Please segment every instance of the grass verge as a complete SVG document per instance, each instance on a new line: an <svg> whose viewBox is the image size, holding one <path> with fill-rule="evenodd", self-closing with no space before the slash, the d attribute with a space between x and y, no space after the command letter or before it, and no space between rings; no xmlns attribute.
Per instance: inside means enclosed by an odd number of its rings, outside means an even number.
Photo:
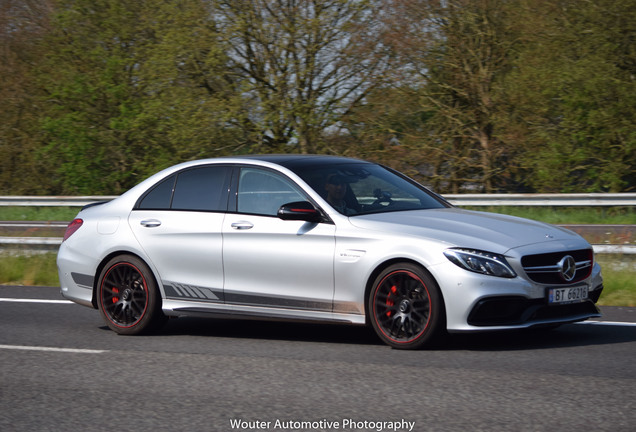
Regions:
<svg viewBox="0 0 636 432"><path fill-rule="evenodd" d="M517 207L499 206L494 206L490 207L465 207L465 209L481 211L504 214L521 217L558 225L577 224L633 224L636 220L636 208L632 207L539 207L521 206Z"/></svg>
<svg viewBox="0 0 636 432"><path fill-rule="evenodd" d="M59 281L57 273L56 258L56 253L35 254L25 255L17 255L4 252L0 254L0 285L18 285L41 286L59 286Z"/></svg>
<svg viewBox="0 0 636 432"><path fill-rule="evenodd" d="M8 206L6 207L0 207L0 220L5 221L72 221L82 207L18 207Z"/></svg>
<svg viewBox="0 0 636 432"><path fill-rule="evenodd" d="M599 301L599 305L610 306L623 306L636 307L636 268L636 256L620 255L597 255L596 257L602 268L602 272L604 280L604 290Z"/></svg>
<svg viewBox="0 0 636 432"><path fill-rule="evenodd" d="M0 285L20 285L59 286L56 264L56 253L50 253L27 256L18 256L1 253L0 258ZM599 305L610 306L621 306L636 307L636 265L636 257L613 255L597 255L597 258L603 269L604 283L604 291L599 301Z"/></svg>

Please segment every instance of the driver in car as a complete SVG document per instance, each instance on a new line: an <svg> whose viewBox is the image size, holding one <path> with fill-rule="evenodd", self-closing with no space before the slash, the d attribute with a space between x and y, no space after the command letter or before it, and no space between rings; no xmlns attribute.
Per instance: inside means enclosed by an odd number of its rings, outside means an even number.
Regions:
<svg viewBox="0 0 636 432"><path fill-rule="evenodd" d="M327 176L325 187L327 194L326 200L338 211L343 214L348 215L355 213L355 210L348 207L345 198L347 191L348 184L342 176L336 173L332 173Z"/></svg>

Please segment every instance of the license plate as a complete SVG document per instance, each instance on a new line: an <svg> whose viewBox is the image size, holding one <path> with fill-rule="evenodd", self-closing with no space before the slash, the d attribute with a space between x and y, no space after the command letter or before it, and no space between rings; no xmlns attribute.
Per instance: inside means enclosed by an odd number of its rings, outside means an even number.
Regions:
<svg viewBox="0 0 636 432"><path fill-rule="evenodd" d="M588 298L588 286L575 286L577 287L561 288L550 288L548 292L548 304L560 304L582 302Z"/></svg>

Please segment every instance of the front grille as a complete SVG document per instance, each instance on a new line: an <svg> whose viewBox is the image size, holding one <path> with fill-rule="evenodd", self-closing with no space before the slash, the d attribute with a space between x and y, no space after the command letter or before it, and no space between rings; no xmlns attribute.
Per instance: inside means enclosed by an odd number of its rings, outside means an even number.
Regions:
<svg viewBox="0 0 636 432"><path fill-rule="evenodd" d="M590 275L593 267L593 253L592 249L580 249L582 250L567 251L543 254L529 255L523 257L521 263L526 273L530 279L537 283L554 285L559 284L570 284L582 281ZM571 266L571 271L568 271Z"/></svg>

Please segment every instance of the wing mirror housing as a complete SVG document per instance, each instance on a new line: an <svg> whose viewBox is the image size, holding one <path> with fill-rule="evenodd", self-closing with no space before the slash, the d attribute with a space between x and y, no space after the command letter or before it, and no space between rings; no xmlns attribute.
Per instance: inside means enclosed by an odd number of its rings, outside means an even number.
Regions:
<svg viewBox="0 0 636 432"><path fill-rule="evenodd" d="M280 207L277 213L278 217L283 220L294 220L318 223L323 221L323 217L320 211L314 207L314 205L307 201L300 201L285 204Z"/></svg>

